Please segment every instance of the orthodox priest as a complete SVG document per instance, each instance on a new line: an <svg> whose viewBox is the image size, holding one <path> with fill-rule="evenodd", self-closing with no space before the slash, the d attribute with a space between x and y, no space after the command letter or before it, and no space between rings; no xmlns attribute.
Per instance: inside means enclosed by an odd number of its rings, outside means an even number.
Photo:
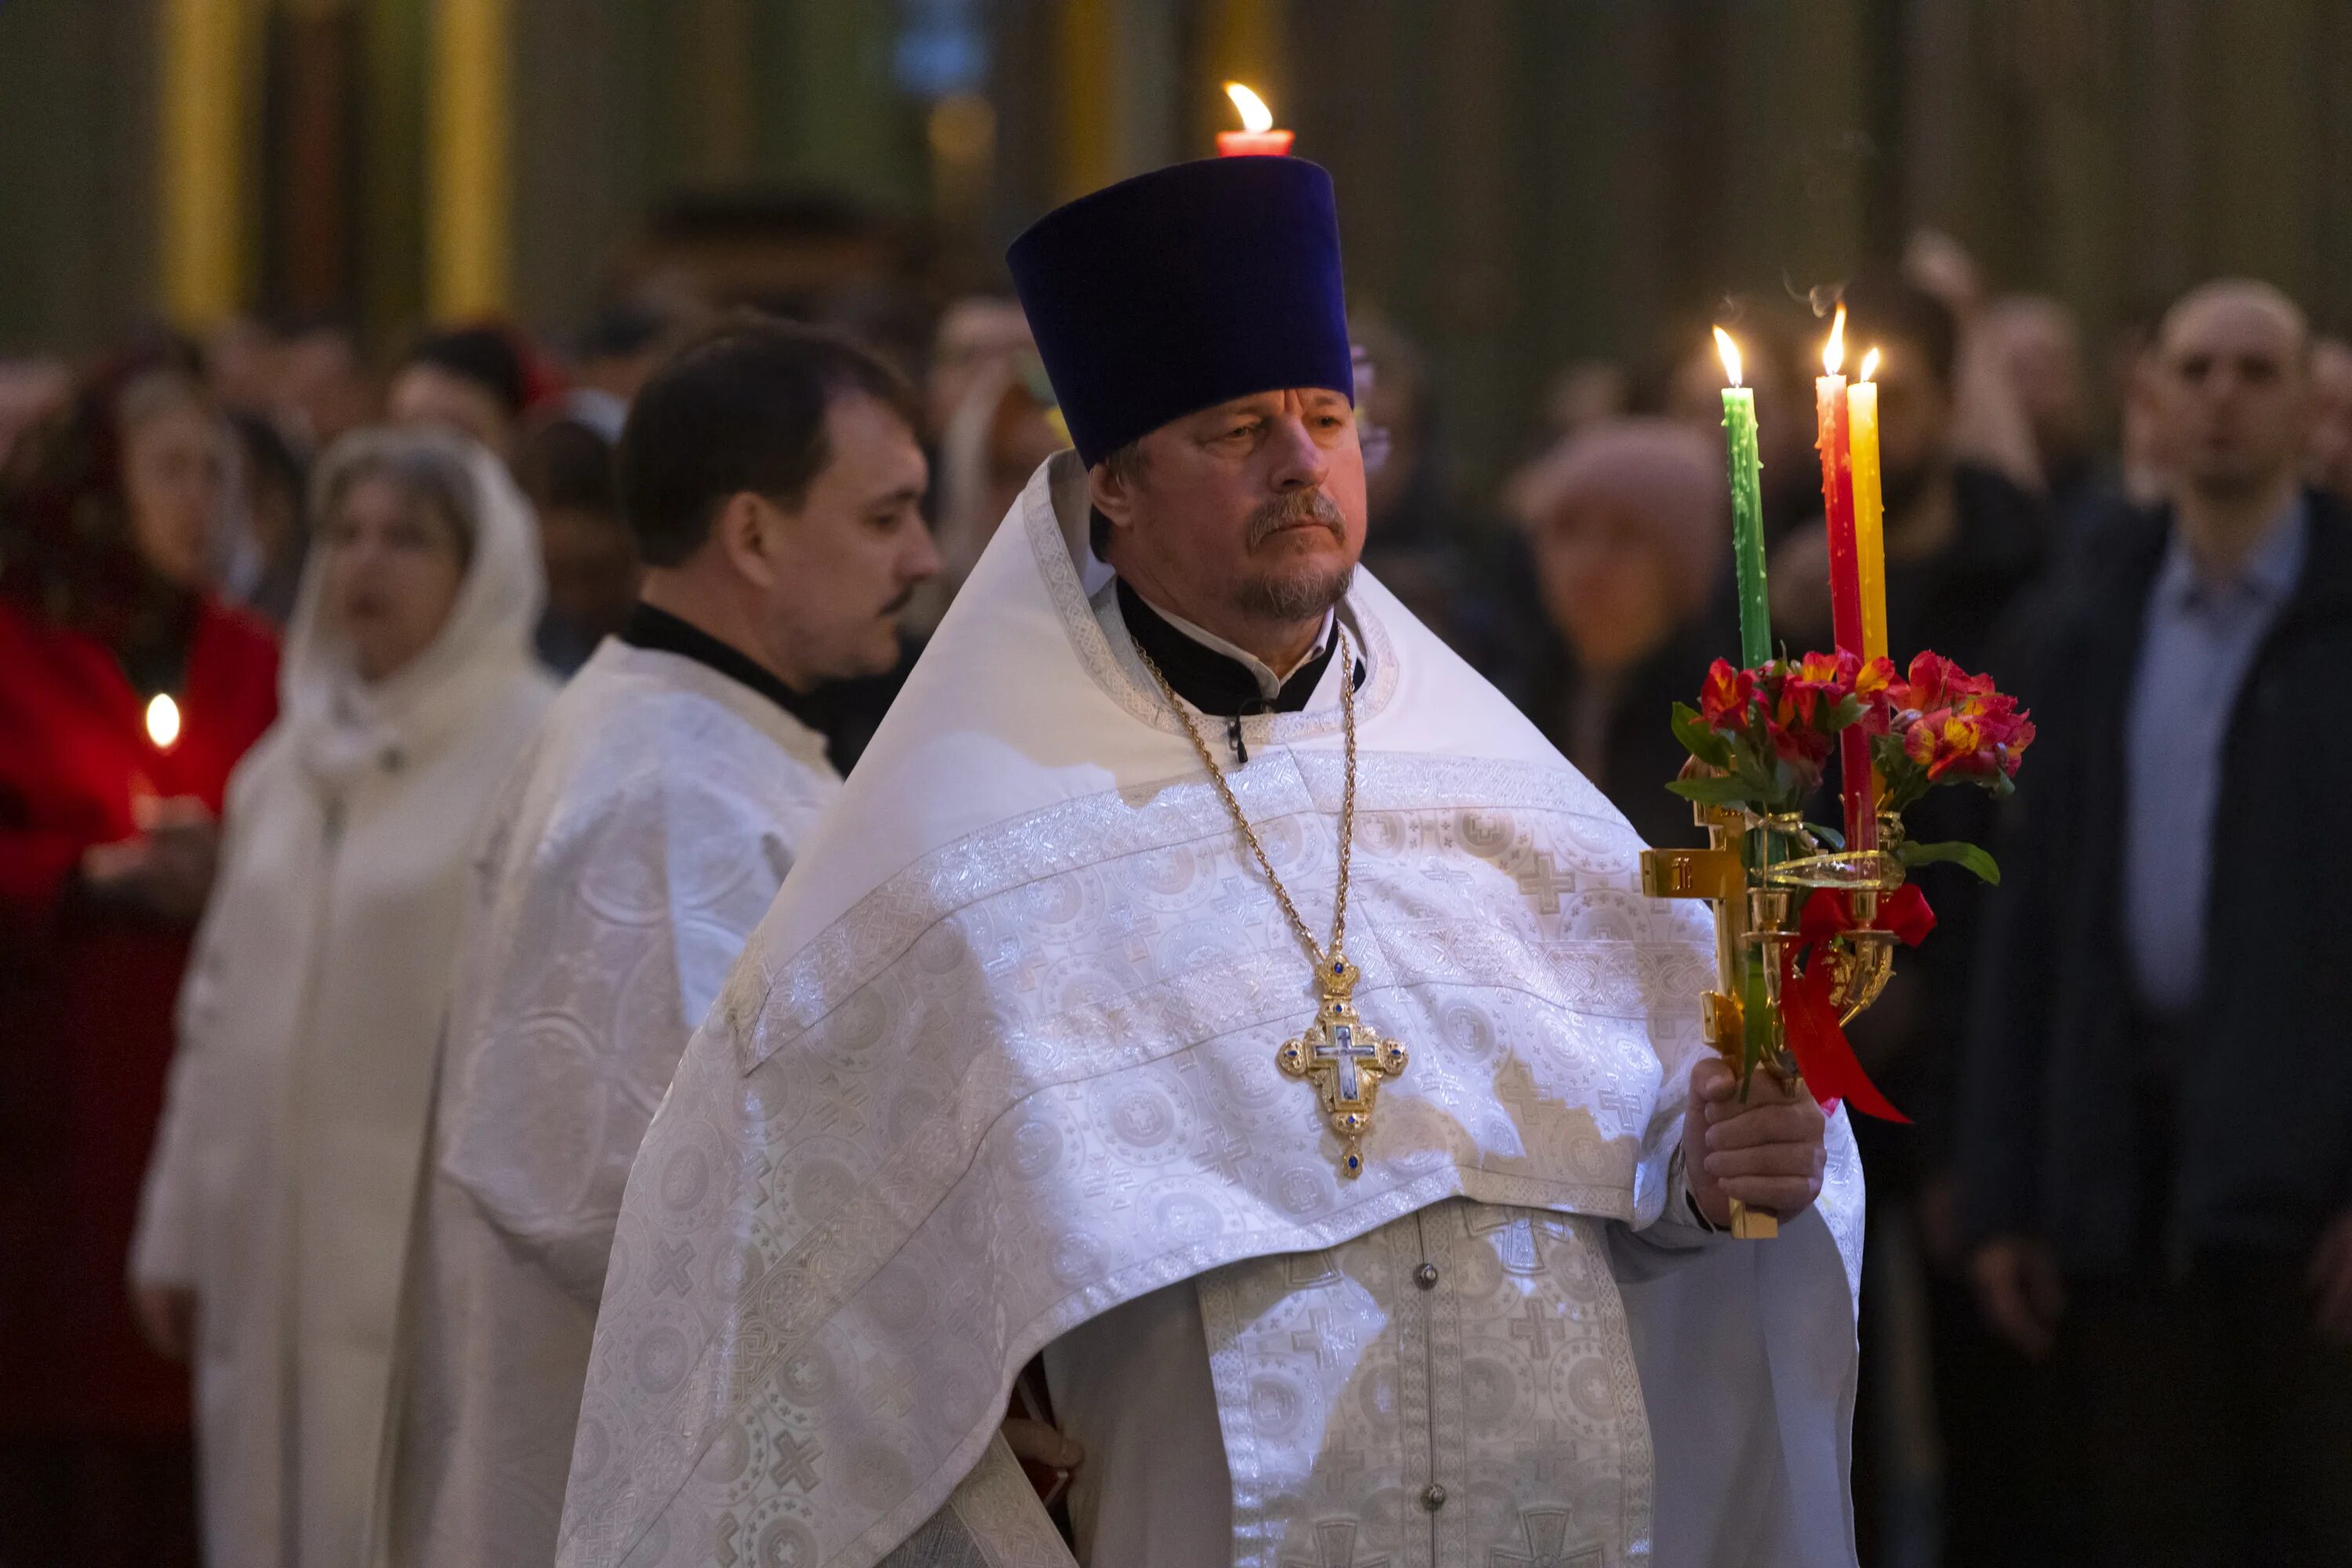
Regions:
<svg viewBox="0 0 2352 1568"><path fill-rule="evenodd" d="M1056 1420L1087 1451L1071 1507L1077 1559L1097 1568L1851 1563L1846 1476L1862 1192L1844 1118L1760 1088L1744 1102L1702 1041L1696 1001L1714 969L1704 915L1638 894L1637 836L1532 727L1355 565L1365 514L1332 186L1313 164L1265 157L1181 165L1113 186L1050 214L1014 243L1011 266L1077 448L1042 468L979 563L862 763L694 1038L633 1172L615 1241L565 1509L568 1564L1067 1563L1066 1549L993 1431L1016 1373L1041 1352ZM1781 1215L1780 1240L1738 1243L1719 1233L1734 1198Z"/></svg>

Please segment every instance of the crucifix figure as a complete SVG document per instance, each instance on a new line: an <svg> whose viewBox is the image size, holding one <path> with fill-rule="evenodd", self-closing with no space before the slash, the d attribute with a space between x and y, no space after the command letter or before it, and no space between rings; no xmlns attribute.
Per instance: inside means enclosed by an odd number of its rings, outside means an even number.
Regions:
<svg viewBox="0 0 2352 1568"><path fill-rule="evenodd" d="M1361 1142L1370 1131L1380 1084L1404 1072L1409 1056L1402 1045L1380 1036L1365 1025L1351 1002L1359 972L1337 954L1318 969L1319 1000L1315 1021L1303 1034L1286 1042L1277 1054L1277 1065L1286 1076L1309 1081L1317 1088L1328 1124L1341 1142L1341 1173L1351 1179L1362 1174Z"/></svg>
<svg viewBox="0 0 2352 1568"><path fill-rule="evenodd" d="M1352 1025L1340 1024L1328 1030L1329 1038L1313 1047L1316 1058L1335 1061L1339 1099L1354 1102L1361 1098L1357 1063L1376 1058L1377 1047L1359 1043Z"/></svg>

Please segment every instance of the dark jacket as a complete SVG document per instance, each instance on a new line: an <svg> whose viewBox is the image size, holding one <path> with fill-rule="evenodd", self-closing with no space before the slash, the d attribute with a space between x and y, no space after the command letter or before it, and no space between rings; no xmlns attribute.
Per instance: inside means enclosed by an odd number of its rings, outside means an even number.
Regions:
<svg viewBox="0 0 2352 1568"><path fill-rule="evenodd" d="M2352 1021L2342 978L2352 964L2352 819L2333 795L2352 774L2352 730L2332 699L2352 661L2352 512L2315 493L2304 578L2254 658L2226 734L2214 837L2204 996L2173 1049L2135 1018L2123 925L2124 741L2149 591L2169 536L2168 517L2124 520L2036 607L2017 682L2040 730L2003 828L2004 888L1989 901L1965 1086L1961 1157L1970 1220L1978 1234L2031 1234L2050 1240L2069 1272L2105 1274L2150 1261L2142 1242L2160 1238L2176 1258L2214 1246L2302 1253L2352 1200Z"/></svg>

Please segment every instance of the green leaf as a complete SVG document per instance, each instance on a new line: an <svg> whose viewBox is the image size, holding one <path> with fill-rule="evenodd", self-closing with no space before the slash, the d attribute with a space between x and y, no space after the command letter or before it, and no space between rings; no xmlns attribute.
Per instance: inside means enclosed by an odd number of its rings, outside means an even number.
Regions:
<svg viewBox="0 0 2352 1568"><path fill-rule="evenodd" d="M1705 777L1679 779L1671 782L1665 786L1670 792L1698 804L1720 806L1745 804L1757 798L1752 784L1735 775L1716 775Z"/></svg>
<svg viewBox="0 0 2352 1568"><path fill-rule="evenodd" d="M1840 700L1827 714L1822 727L1827 732L1836 733L1859 721L1863 714L1863 704L1858 697L1850 693Z"/></svg>
<svg viewBox="0 0 2352 1568"><path fill-rule="evenodd" d="M1814 839L1832 850L1843 850L1847 844L1844 836L1841 829L1827 825L1808 823L1807 826Z"/></svg>
<svg viewBox="0 0 2352 1568"><path fill-rule="evenodd" d="M2000 874L1996 859L1981 847L1963 841L1948 841L1937 843L1906 842L1897 849L1898 858L1906 868L1936 863L1950 863L1959 865L1990 885L2000 885Z"/></svg>
<svg viewBox="0 0 2352 1568"><path fill-rule="evenodd" d="M1723 736L1707 725L1701 715L1688 705L1678 702L1674 705L1672 721L1673 732L1693 757L1706 765L1727 771L1732 767L1730 744Z"/></svg>

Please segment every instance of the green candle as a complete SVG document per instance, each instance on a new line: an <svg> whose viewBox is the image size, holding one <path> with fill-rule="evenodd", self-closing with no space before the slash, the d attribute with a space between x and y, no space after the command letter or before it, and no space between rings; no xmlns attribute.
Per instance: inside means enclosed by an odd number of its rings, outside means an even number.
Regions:
<svg viewBox="0 0 2352 1568"><path fill-rule="evenodd" d="M1767 588L1757 423L1753 391L1741 385L1739 352L1728 335L1717 327L1715 333L1731 384L1722 392L1734 527L1742 664L1751 668L1770 660L1773 651Z"/></svg>

